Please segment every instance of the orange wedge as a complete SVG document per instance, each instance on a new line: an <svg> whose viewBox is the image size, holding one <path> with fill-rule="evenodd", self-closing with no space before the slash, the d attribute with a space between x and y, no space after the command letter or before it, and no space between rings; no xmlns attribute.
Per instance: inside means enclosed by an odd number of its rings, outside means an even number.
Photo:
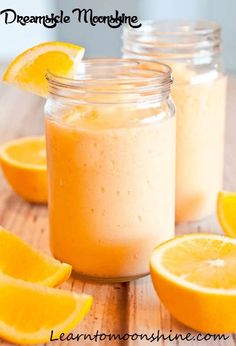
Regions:
<svg viewBox="0 0 236 346"><path fill-rule="evenodd" d="M218 219L226 235L232 237L236 237L236 193L234 192L230 192L222 191L218 193L217 209L217 213Z"/></svg>
<svg viewBox="0 0 236 346"><path fill-rule="evenodd" d="M47 177L46 154L45 141L44 137L27 137L7 142L0 147L0 160L3 172L8 182L16 193L28 201L38 203L47 203Z"/></svg>
<svg viewBox="0 0 236 346"><path fill-rule="evenodd" d="M61 333L68 333L83 319L90 309L92 302L92 297L84 294L79 295L71 292L30 283L2 276L0 279L0 336L6 340L16 344L32 344L36 345L48 342L51 336L51 331L53 331L53 338L55 339L59 337Z"/></svg>
<svg viewBox="0 0 236 346"><path fill-rule="evenodd" d="M236 302L236 239L210 234L191 234L175 238L158 246L154 251L151 257L150 264L151 274L154 286L162 302L175 318L189 327L205 333L222 334L227 333L236 332L236 316L235 312Z"/></svg>
<svg viewBox="0 0 236 346"><path fill-rule="evenodd" d="M16 86L27 91L29 91L41 96L46 97L48 88L45 76L48 71L54 74L66 77L74 75L77 65L83 57L85 49L81 47L70 43L60 42L47 42L35 46L25 51L15 58L9 66L3 77L3 81Z"/></svg>
<svg viewBox="0 0 236 346"><path fill-rule="evenodd" d="M15 235L1 227L0 228L0 281L2 275L44 285L49 286L55 286L65 281L69 278L72 269L70 265L61 262L34 249Z"/></svg>

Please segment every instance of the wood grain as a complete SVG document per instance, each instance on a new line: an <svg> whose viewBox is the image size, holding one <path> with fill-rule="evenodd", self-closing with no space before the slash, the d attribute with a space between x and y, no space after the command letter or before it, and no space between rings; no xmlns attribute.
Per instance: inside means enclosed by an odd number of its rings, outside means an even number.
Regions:
<svg viewBox="0 0 236 346"><path fill-rule="evenodd" d="M162 333L195 333L173 319L160 302L155 293L149 276L129 283L107 284L97 284L80 280L73 275L72 278L60 287L78 292L85 292L94 296L94 304L91 312L87 317L77 328L73 333L95 334L97 330L107 334L140 333L155 334L158 330ZM47 207L32 205L22 200L14 194L0 172L0 224L15 233L40 250L49 253L48 240L48 224ZM0 143L13 138L29 135L43 134L43 100L36 97L0 84ZM236 103L235 99L236 89L236 78L231 77L229 81L226 133L225 160L225 189L236 190L236 138L235 134L236 124ZM201 222L181 225L176 228L177 234L193 232L221 232L215 216ZM78 342L74 341L68 342L52 342L47 345L91 345L95 344L108 345L130 345L144 346L157 343L143 340L127 341L94 342L89 340ZM235 345L235 336L230 336L227 341L209 342L201 342L201 345ZM159 345L176 345L185 344L185 342L177 341L171 342L160 340ZM10 345L4 341L0 341L0 345ZM200 343L193 341L187 344L196 345Z"/></svg>

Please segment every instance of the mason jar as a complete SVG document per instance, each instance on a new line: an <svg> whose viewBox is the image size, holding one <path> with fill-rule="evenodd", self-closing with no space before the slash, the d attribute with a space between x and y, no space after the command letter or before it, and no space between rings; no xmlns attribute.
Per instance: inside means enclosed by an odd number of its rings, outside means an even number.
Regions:
<svg viewBox="0 0 236 346"><path fill-rule="evenodd" d="M98 280L111 281L125 281L145 275L149 272L149 259L152 249L158 244L174 236L175 154L175 107L169 95L172 80L170 68L164 64L136 60L114 59L94 59L81 62L75 79L66 79L49 73L47 77L49 93L45 108L46 116L46 133L49 187L49 202L50 242L52 252L56 258L71 265L76 272L83 276Z"/></svg>
<svg viewBox="0 0 236 346"><path fill-rule="evenodd" d="M125 57L160 61L170 65L173 71L174 82L172 90L172 95L177 109L177 143L176 166L176 222L185 222L201 219L213 213L216 208L217 193L222 187L225 113L226 89L226 79L223 66L221 52L221 29L216 23L200 21L164 21L156 22L148 21L143 23L140 29L125 28L123 35L123 52Z"/></svg>

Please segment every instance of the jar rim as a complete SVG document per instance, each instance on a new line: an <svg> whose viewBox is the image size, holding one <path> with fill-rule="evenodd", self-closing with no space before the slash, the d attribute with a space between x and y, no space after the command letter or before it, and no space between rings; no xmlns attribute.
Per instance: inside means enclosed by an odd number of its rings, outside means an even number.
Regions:
<svg viewBox="0 0 236 346"><path fill-rule="evenodd" d="M168 65L155 61L149 61L137 59L111 58L97 58L93 59L86 59L78 64L78 68L76 72L76 76L72 78L56 75L49 71L47 72L46 77L48 84L49 94L66 97L80 97L83 95L102 95L106 94L119 95L126 95L125 100L130 102L137 96L141 97L152 96L159 93L169 94L171 85L173 81L172 76L172 70Z"/></svg>
<svg viewBox="0 0 236 346"><path fill-rule="evenodd" d="M214 21L200 20L187 20L176 19L172 20L145 20L141 21L142 25L139 29L126 26L124 27L124 31L128 31L136 33L147 32L155 32L160 34L164 34L169 35L167 34L176 35L185 34L189 35L194 34L206 35L210 33L216 32L220 32L221 28L219 24Z"/></svg>
<svg viewBox="0 0 236 346"><path fill-rule="evenodd" d="M213 21L195 20L196 21L186 20L148 20L142 22L142 27L135 29L125 26L123 32L123 55L137 58L138 57L149 59L157 58L161 61L165 61L167 59L182 59L195 57L202 58L213 56L221 50L221 29L220 25Z"/></svg>

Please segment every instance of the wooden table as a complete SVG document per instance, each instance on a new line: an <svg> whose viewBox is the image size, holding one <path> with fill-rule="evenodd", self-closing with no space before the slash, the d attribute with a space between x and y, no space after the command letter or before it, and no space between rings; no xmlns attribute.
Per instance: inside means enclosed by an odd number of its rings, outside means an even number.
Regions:
<svg viewBox="0 0 236 346"><path fill-rule="evenodd" d="M171 329L175 333L196 333L176 321L163 306L158 299L151 283L150 276L129 283L107 284L96 284L79 280L72 277L69 281L60 286L64 289L87 293L93 295L94 303L91 312L73 333L86 333L95 334L97 330L106 334L115 333L145 333L149 334L160 332L168 335ZM36 248L49 254L48 237L48 223L47 206L32 205L24 201L14 194L0 173L0 224L15 233ZM0 143L13 138L30 135L43 134L44 121L43 108L44 100L4 85L0 83ZM236 190L236 78L230 77L229 86L227 113L225 159L225 189ZM177 234L206 231L211 232L221 232L215 216L202 222L182 225L177 227ZM54 342L49 345L101 345L132 345L143 346L155 344L147 341L133 341L117 341L109 342L105 341L97 343L91 341L69 342ZM236 337L231 335L227 341L215 341L188 342L189 345L235 345ZM177 342L162 341L158 344L167 345L181 345L186 343L182 341ZM9 345L5 342L0 341L0 345Z"/></svg>

